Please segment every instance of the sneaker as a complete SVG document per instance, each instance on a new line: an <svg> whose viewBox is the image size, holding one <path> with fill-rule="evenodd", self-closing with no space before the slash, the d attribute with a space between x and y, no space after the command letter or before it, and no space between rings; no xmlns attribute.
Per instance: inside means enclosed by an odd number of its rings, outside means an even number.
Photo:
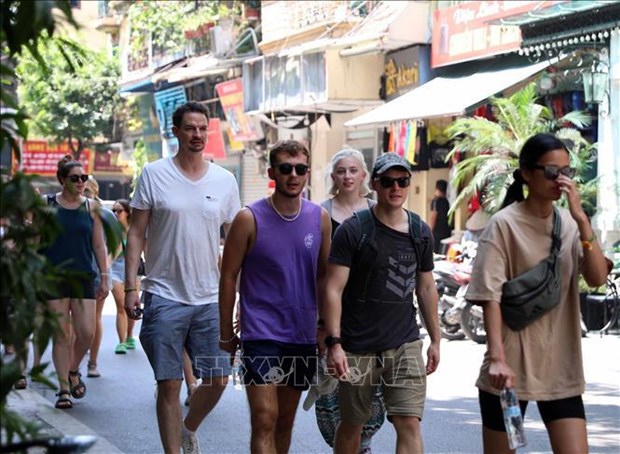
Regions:
<svg viewBox="0 0 620 454"><path fill-rule="evenodd" d="M196 434L190 434L183 430L182 438L182 442L181 446L183 454L201 454L200 446L199 443L198 438Z"/></svg>
<svg viewBox="0 0 620 454"><path fill-rule="evenodd" d="M114 350L115 354L126 354L127 352L127 348L125 344L123 343L119 343Z"/></svg>
<svg viewBox="0 0 620 454"><path fill-rule="evenodd" d="M132 350L136 348L136 342L135 338L131 337L127 337L125 344L127 350Z"/></svg>

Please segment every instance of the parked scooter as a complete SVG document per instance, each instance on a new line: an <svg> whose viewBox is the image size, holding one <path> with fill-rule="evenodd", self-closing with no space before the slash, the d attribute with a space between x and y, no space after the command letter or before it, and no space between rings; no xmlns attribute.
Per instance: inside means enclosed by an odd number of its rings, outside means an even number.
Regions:
<svg viewBox="0 0 620 454"><path fill-rule="evenodd" d="M477 343L482 344L486 344L486 333L484 325L483 310L481 306L466 302L461 312L461 328L467 337ZM462 290L462 296L463 300L468 286L464 286Z"/></svg>
<svg viewBox="0 0 620 454"><path fill-rule="evenodd" d="M440 325L440 329L442 337L449 340L460 340L465 338L465 335L461 329L461 320L460 314L461 308L456 296L462 284L458 279L455 269L457 264L445 260L435 261L435 267L433 271L439 297L438 302L438 312Z"/></svg>

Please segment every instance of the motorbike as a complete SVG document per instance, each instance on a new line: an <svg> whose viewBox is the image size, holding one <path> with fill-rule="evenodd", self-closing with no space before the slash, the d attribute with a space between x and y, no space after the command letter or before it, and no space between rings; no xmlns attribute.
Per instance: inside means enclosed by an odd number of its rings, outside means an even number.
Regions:
<svg viewBox="0 0 620 454"><path fill-rule="evenodd" d="M472 304L465 301L464 296L468 287L466 285L462 290L462 298L465 303L461 312L461 327L466 336L470 339L479 344L486 344L486 333L484 325L483 310L481 306Z"/></svg>
<svg viewBox="0 0 620 454"><path fill-rule="evenodd" d="M440 325L440 329L442 337L449 340L460 340L464 339L466 335L461 328L461 312L466 302L459 294L460 289L468 282L470 270L469 265L451 262L444 260L435 261L435 266L433 273L439 297L438 302L438 312Z"/></svg>

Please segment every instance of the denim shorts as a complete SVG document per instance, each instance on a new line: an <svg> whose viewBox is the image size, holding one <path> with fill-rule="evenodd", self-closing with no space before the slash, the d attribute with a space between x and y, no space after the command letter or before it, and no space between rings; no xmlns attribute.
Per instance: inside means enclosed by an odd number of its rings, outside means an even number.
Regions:
<svg viewBox="0 0 620 454"><path fill-rule="evenodd" d="M189 305L166 299L151 293L143 292L142 299L144 306L143 320L139 338L154 372L156 381L171 380L183 380L183 349L186 349L191 360L194 374L198 378L202 378L205 385L210 377L223 377L231 374L231 355L219 348L219 309L217 304Z"/></svg>
<svg viewBox="0 0 620 454"><path fill-rule="evenodd" d="M372 405L377 386L381 385L385 405L389 421L392 416L414 416L421 420L426 396L426 375L425 364L422 354L422 340L416 340L396 348L377 353L359 354L347 354L349 369L349 381L340 382L339 391L340 412L342 421L352 424L364 424L371 415Z"/></svg>
<svg viewBox="0 0 620 454"><path fill-rule="evenodd" d="M119 257L113 261L110 270L110 278L112 285L118 283L124 283L125 273L125 261L124 257Z"/></svg>
<svg viewBox="0 0 620 454"><path fill-rule="evenodd" d="M242 342L242 353L241 358L243 367L242 369L244 384L261 385L273 384L291 387L298 390L307 390L313 382L318 366L316 344L292 344L269 340L251 340Z"/></svg>

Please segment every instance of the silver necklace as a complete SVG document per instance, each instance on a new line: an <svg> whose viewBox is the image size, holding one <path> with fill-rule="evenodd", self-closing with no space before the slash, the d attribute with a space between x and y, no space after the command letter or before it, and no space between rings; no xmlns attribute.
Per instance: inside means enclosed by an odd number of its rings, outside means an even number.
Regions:
<svg viewBox="0 0 620 454"><path fill-rule="evenodd" d="M301 211L301 206L302 204L300 200L299 208L297 212L293 217L289 217L285 216L278 211L273 202L273 200L271 196L269 199L269 203L272 208L279 217L283 220L287 222L292 222L296 220L300 215Z"/></svg>

